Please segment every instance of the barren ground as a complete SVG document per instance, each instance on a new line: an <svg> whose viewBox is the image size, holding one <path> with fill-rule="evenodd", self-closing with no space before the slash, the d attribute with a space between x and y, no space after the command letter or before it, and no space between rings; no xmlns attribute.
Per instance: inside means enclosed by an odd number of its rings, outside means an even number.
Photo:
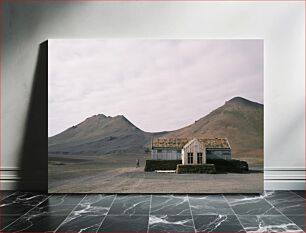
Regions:
<svg viewBox="0 0 306 233"><path fill-rule="evenodd" d="M181 174L148 172L144 172L145 159L149 159L151 155L127 155L111 154L113 155L91 156L68 155L54 156L49 156L48 168L49 170L49 183L48 188L50 193L233 193L237 192L242 193L257 193L263 191L263 177L262 166L252 167L250 173L246 174L235 174L231 173L225 174ZM140 168L135 168L136 159L140 159Z"/></svg>

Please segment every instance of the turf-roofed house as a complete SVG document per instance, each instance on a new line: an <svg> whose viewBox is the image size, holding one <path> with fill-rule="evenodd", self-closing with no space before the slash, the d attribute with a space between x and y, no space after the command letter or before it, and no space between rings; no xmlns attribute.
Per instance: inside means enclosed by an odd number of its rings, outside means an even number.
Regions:
<svg viewBox="0 0 306 233"><path fill-rule="evenodd" d="M227 171L232 165L234 161L240 168L240 161L232 160L231 147L227 138L215 138L211 139L195 138L191 139L185 138L156 138L152 140L151 147L151 160L147 160L146 163L145 171L158 171L163 170L176 171L176 173L216 173L220 167L222 171ZM242 170L239 168L235 170Z"/></svg>
<svg viewBox="0 0 306 233"><path fill-rule="evenodd" d="M186 138L155 138L152 140L151 151L151 159L154 160L181 160L182 150L183 146L188 143L188 139Z"/></svg>
<svg viewBox="0 0 306 233"><path fill-rule="evenodd" d="M152 140L151 157L152 160L182 160L182 164L205 164L207 159L218 159L231 160L231 148L229 142L226 138L221 138L207 139L195 138L190 140L186 138L157 138Z"/></svg>

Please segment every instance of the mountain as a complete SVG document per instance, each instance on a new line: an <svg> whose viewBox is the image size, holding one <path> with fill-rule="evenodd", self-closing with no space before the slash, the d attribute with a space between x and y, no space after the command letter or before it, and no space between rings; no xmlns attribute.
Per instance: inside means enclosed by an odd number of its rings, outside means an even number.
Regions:
<svg viewBox="0 0 306 233"><path fill-rule="evenodd" d="M152 137L172 137L195 138L193 137L206 138L225 137L229 140L232 150L232 157L237 158L244 159L248 161L254 160L255 162L262 163L263 159L263 105L240 97L236 97L228 101L223 105L197 121L193 124L177 130L169 132L151 133L145 132L135 126L123 116L110 117L101 114L90 117L81 123L68 129L61 133L48 139L48 147L49 153L68 154L99 154L135 152L143 153L146 147L150 145L150 141Z"/></svg>
<svg viewBox="0 0 306 233"><path fill-rule="evenodd" d="M71 127L59 134L49 138L48 141L48 150L49 154L55 153L64 154L105 154L117 152L144 152L144 146L151 138L153 134L145 132L135 126L122 115L112 117L99 114L88 118L79 124Z"/></svg>
<svg viewBox="0 0 306 233"><path fill-rule="evenodd" d="M206 138L225 137L229 140L232 150L232 157L249 160L253 159L260 163L263 159L263 105L240 97L236 97L224 103L224 105L211 112L204 117L198 120L193 124L183 128L165 134L164 137L183 137L190 138L195 137Z"/></svg>

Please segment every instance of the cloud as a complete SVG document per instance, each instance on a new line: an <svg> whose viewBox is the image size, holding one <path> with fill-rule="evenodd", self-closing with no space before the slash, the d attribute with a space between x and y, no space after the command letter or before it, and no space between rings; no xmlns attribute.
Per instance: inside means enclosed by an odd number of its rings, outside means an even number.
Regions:
<svg viewBox="0 0 306 233"><path fill-rule="evenodd" d="M176 129L187 125L204 116L211 111L220 106L227 100L236 96L241 96L251 100L263 103L263 40L143 40L121 39L95 40L57 39L49 41L49 83L48 108L49 136L57 134L71 126L77 124L92 115L100 113L113 116L118 115L124 115L138 127L143 130L153 132Z"/></svg>

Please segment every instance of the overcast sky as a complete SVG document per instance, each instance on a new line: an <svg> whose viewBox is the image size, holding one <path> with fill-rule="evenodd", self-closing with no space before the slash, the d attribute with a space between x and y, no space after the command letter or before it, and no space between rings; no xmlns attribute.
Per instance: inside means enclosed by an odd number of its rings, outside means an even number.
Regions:
<svg viewBox="0 0 306 233"><path fill-rule="evenodd" d="M177 129L188 125L220 106L233 97L240 96L263 104L263 40L131 40L117 39L101 40L87 39L83 40L69 39L49 40L48 123L48 136L55 135L93 115L100 113L109 116L123 115L142 130L152 132Z"/></svg>

